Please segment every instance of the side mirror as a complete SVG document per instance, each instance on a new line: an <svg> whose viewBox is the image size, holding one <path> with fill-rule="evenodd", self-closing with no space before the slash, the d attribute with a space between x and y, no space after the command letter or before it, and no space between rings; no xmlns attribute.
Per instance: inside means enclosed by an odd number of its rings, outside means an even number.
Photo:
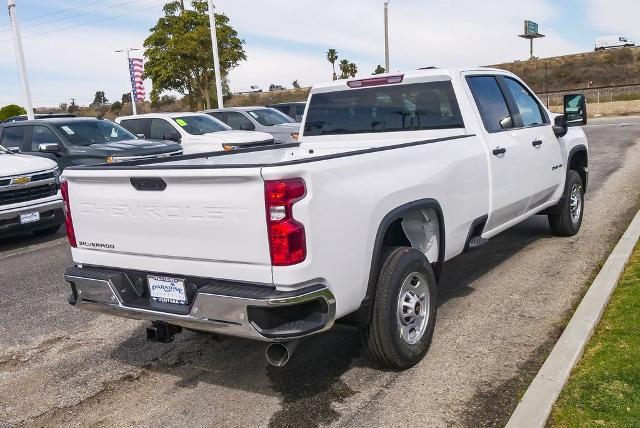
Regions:
<svg viewBox="0 0 640 428"><path fill-rule="evenodd" d="M587 115L586 100L583 94L569 94L564 96L563 100L564 110L564 115L566 126L581 126L587 124Z"/></svg>
<svg viewBox="0 0 640 428"><path fill-rule="evenodd" d="M511 116L504 117L506 118L501 119L499 123L502 129L508 129L513 128L513 121Z"/></svg>
<svg viewBox="0 0 640 428"><path fill-rule="evenodd" d="M21 149L18 147L7 147L6 149L11 152L17 154L21 152Z"/></svg>
<svg viewBox="0 0 640 428"><path fill-rule="evenodd" d="M180 143L181 139L181 137L180 133L176 132L172 132L163 135L163 139L166 140L174 141L175 142Z"/></svg>
<svg viewBox="0 0 640 428"><path fill-rule="evenodd" d="M255 129L254 125L252 124L251 124L244 123L240 125L240 130L250 131Z"/></svg>
<svg viewBox="0 0 640 428"><path fill-rule="evenodd" d="M564 115L560 115L555 117L554 121L554 125L552 127L555 136L559 138L565 136L568 130L565 117Z"/></svg>
<svg viewBox="0 0 640 428"><path fill-rule="evenodd" d="M41 152L48 153L52 153L59 152L60 148L58 144L56 143L48 143L44 144L39 144L38 149Z"/></svg>
<svg viewBox="0 0 640 428"><path fill-rule="evenodd" d="M144 139L146 138L145 134L139 133L140 134L135 134L137 138L138 137L140 139Z"/></svg>

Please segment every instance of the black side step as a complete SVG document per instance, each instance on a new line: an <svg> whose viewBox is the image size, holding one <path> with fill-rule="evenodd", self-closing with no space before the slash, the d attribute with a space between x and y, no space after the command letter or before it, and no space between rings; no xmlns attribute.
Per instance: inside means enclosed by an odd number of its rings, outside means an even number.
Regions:
<svg viewBox="0 0 640 428"><path fill-rule="evenodd" d="M488 217L487 215L483 215L473 221L470 227L465 246L463 252L467 252L475 250L487 244L490 240L480 237L483 231L486 224Z"/></svg>

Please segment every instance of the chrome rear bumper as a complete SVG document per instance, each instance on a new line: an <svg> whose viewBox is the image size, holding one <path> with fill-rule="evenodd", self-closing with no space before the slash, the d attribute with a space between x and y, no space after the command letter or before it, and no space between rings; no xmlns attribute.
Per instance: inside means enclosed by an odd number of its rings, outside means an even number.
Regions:
<svg viewBox="0 0 640 428"><path fill-rule="evenodd" d="M322 285L308 286L295 291L282 292L270 287L216 282L212 280L210 285L200 285L189 306L160 304L144 297L147 287L137 292L143 296L134 297L135 302L127 301L127 297L134 288L131 275L126 272L107 269L85 268L73 266L65 271L65 279L71 284L72 292L70 303L82 309L134 319L166 322L191 329L267 341L279 341L295 339L324 331L332 327L335 317L335 298L329 289ZM170 306L181 311L166 310Z"/></svg>

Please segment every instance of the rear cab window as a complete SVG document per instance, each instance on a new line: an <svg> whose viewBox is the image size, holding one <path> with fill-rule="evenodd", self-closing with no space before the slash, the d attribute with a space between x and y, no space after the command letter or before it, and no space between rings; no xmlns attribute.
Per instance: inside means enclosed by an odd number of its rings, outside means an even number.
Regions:
<svg viewBox="0 0 640 428"><path fill-rule="evenodd" d="M336 135L426 130L464 128L464 124L453 88L450 81L428 82L370 87L313 94L308 105L304 136Z"/></svg>

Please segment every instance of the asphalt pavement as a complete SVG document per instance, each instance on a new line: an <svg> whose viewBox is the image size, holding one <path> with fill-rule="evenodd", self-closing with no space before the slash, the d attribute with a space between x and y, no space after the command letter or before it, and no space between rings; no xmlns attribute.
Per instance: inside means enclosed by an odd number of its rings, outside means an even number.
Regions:
<svg viewBox="0 0 640 428"><path fill-rule="evenodd" d="M448 262L439 289L439 313L433 344L426 358L417 367L401 373L382 369L369 361L354 329L341 326L302 342L288 365L281 369L268 366L264 359L264 345L253 341L185 332L168 345L145 342L145 323L79 311L67 304L68 288L62 277L64 269L72 263L64 233L47 238L21 237L0 241L0 424L36 426L176 426L181 425L204 426L503 426L517 403L517 395L537 372L570 311L640 205L640 117L593 119L585 129L590 141L590 181L582 230L575 238L552 238L545 217L534 217L496 237L486 247Z"/></svg>

